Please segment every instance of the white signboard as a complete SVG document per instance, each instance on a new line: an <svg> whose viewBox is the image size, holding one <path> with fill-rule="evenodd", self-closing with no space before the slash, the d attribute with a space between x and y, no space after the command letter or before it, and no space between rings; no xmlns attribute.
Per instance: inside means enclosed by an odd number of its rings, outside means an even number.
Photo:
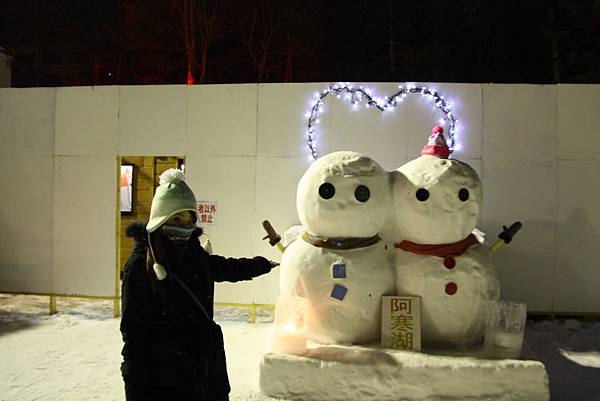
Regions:
<svg viewBox="0 0 600 401"><path fill-rule="evenodd" d="M197 208L200 226L217 226L217 212L218 208L217 206L217 202L213 201L197 201Z"/></svg>
<svg viewBox="0 0 600 401"><path fill-rule="evenodd" d="M421 351L421 332L420 297L416 296L382 296L382 335L381 342L383 347L390 348Z"/></svg>

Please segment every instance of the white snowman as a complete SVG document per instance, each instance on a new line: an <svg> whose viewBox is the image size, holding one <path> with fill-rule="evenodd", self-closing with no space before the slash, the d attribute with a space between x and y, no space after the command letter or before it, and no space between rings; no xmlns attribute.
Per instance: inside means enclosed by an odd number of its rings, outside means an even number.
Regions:
<svg viewBox="0 0 600 401"><path fill-rule="evenodd" d="M322 343L366 343L380 340L381 319L381 296L395 293L394 267L386 257L386 247L378 235L391 205L390 189L387 174L379 164L370 158L355 152L339 151L321 157L312 164L300 180L297 191L297 212L306 232L289 245L282 256L280 278L280 293L285 296L299 296L307 299L306 326L308 339Z"/></svg>
<svg viewBox="0 0 600 401"><path fill-rule="evenodd" d="M489 255L489 249L481 244L472 233L479 216L482 200L481 183L477 173L466 163L453 159L448 159L449 151L443 136L443 129L437 125L432 131L428 144L423 148L421 156L401 166L393 175L392 193L394 212L393 225L396 251L396 288L398 295L415 295L421 297L422 340L424 345L467 347L481 343L484 331L484 311L486 299L499 299L500 285Z"/></svg>

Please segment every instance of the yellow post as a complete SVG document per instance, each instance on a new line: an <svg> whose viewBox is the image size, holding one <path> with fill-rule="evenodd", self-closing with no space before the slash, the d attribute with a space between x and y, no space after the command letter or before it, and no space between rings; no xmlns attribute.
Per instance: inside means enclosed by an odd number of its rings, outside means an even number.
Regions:
<svg viewBox="0 0 600 401"><path fill-rule="evenodd" d="M113 315L115 318L120 316L120 300L117 298L115 298L113 302L114 302L113 309L114 307L113 313L114 311L114 315Z"/></svg>
<svg viewBox="0 0 600 401"><path fill-rule="evenodd" d="M56 296L54 295L50 295L49 304L49 314L52 315L57 313L56 298Z"/></svg>
<svg viewBox="0 0 600 401"><path fill-rule="evenodd" d="M250 309L249 314L250 323L255 323L256 321L256 306L254 303L250 305Z"/></svg>

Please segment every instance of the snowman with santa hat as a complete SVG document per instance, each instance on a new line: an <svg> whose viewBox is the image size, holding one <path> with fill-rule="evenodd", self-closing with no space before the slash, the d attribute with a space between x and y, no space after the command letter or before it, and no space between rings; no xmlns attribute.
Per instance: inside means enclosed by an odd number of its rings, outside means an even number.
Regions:
<svg viewBox="0 0 600 401"><path fill-rule="evenodd" d="M419 296L421 300L422 341L425 346L457 347L464 348L480 344L484 334L485 308L486 300L499 300L500 290L499 281L490 257L490 251L472 233L478 221L482 203L482 190L480 178L474 169L464 162L449 158L450 150L444 137L442 127L435 126L427 144L421 151L421 156L399 167L392 175L392 194L394 211L391 223L394 238L397 294Z"/></svg>

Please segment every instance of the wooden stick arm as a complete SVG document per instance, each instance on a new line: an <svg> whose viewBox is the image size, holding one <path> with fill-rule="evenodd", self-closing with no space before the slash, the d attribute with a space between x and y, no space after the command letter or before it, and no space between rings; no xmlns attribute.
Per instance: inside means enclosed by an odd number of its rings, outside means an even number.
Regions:
<svg viewBox="0 0 600 401"><path fill-rule="evenodd" d="M269 239L269 244L272 246L276 246L282 253L285 251L285 247L281 244L281 236L277 233L268 220L264 220L262 223L263 227L267 233L267 235L262 239Z"/></svg>
<svg viewBox="0 0 600 401"><path fill-rule="evenodd" d="M498 236L499 239L491 246L490 250L490 254L496 253L502 246L511 242L513 238L522 227L522 223L518 221L514 223L509 227L503 226L503 230Z"/></svg>

